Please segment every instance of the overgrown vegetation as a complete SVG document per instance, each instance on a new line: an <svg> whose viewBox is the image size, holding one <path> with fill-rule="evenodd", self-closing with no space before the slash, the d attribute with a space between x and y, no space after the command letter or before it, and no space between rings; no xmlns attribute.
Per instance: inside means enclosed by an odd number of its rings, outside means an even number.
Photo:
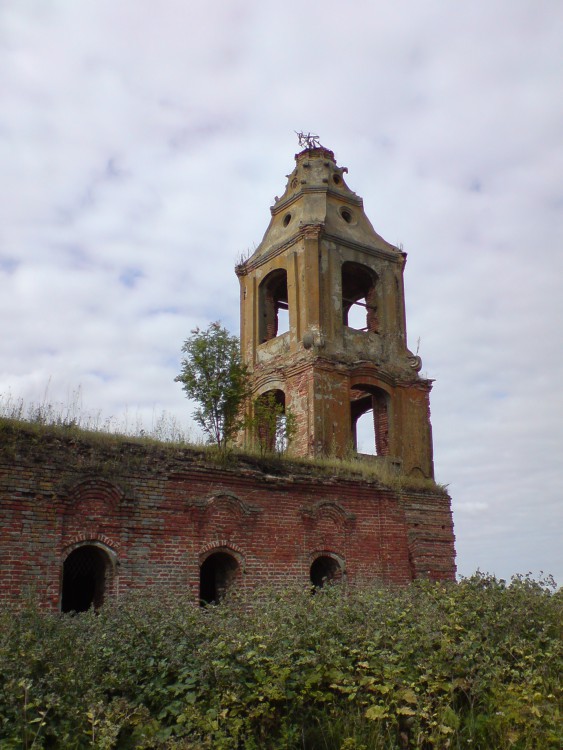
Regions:
<svg viewBox="0 0 563 750"><path fill-rule="evenodd" d="M99 612L73 616L42 613L30 602L18 609L0 608L0 748L154 748L280 750L375 750L412 748L557 749L561 748L561 690L563 598L550 582L518 577L509 584L481 574L456 584L416 583L405 589L376 588L352 591L335 585L312 594L308 591L263 592L252 599L240 595L219 605L201 609L182 596L134 595L104 606Z"/></svg>
<svg viewBox="0 0 563 750"><path fill-rule="evenodd" d="M0 420L12 423L21 423L28 426L58 428L63 432L93 435L108 435L151 440L165 443L182 444L194 444L198 441L173 415L165 411L155 414L148 426L138 414L126 414L120 418L109 416L103 417L100 411L90 412L84 409L82 402L81 388L77 388L67 402L54 402L48 399L46 394L43 400L36 402L25 402L23 398L15 398L9 393L0 393Z"/></svg>
<svg viewBox="0 0 563 750"><path fill-rule="evenodd" d="M247 418L247 427L254 438L255 445L262 456L270 454L283 455L294 437L296 430L296 424L295 415L290 411L285 409L285 405L277 401L274 393L270 392L258 398L254 402L251 416Z"/></svg>
<svg viewBox="0 0 563 750"><path fill-rule="evenodd" d="M276 397L272 391L251 401L251 377L247 366L243 363L238 337L232 335L218 322L213 322L204 330L195 328L182 347L183 356L181 373L174 380L181 383L187 397L198 403L192 415L211 445L215 446L224 460L227 450L233 450L233 443L238 432L244 429L251 435L251 448L263 455L281 455L285 452L295 431L295 418Z"/></svg>
<svg viewBox="0 0 563 750"><path fill-rule="evenodd" d="M268 454L246 450L233 450L227 453L217 452L213 446L188 440L184 433L175 441L174 434L153 436L155 433L144 429L135 434L83 428L81 420L71 424L61 423L57 412L53 412L56 418L52 423L40 421L20 420L2 415L0 397L0 455L6 456L11 460L25 443L30 447L36 444L46 445L48 441L58 442L62 448L66 443L70 450L75 451L77 445L88 446L90 455L88 467L82 462L78 468L110 477L126 474L129 468L145 465L148 453L156 453L167 456L171 460L195 460L233 468L244 467L281 475L304 474L320 478L331 477L376 481L379 485L397 490L445 492L447 488L429 479L406 476L381 459L369 461L351 457L343 459L335 458L304 458L289 457L284 453Z"/></svg>

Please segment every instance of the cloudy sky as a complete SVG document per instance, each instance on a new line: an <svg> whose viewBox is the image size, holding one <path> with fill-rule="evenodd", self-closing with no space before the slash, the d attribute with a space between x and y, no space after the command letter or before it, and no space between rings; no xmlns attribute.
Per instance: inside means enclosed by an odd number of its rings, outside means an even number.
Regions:
<svg viewBox="0 0 563 750"><path fill-rule="evenodd" d="M190 408L174 378L179 369L180 346L192 327L218 319L238 333L238 283L232 268L240 255L256 247L267 226L273 196L282 192L298 148L294 130L314 131L349 171L348 185L363 197L366 211L379 234L408 251L406 282L409 346L423 356L423 374L436 380L432 398L436 474L452 493L460 574L469 575L478 568L505 577L517 572L551 573L563 584L562 439L563 65L563 4L558 0L480 0L470 3L423 0L304 1L228 0L0 0L0 393L5 401L79 403L81 410L131 423L141 418L149 429L164 411L188 425Z"/></svg>

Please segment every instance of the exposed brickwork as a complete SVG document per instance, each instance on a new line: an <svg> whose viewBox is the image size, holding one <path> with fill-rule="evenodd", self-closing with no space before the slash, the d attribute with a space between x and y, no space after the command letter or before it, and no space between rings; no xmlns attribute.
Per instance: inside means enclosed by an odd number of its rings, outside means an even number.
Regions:
<svg viewBox="0 0 563 750"><path fill-rule="evenodd" d="M373 408L374 430L375 434L377 455L384 456L389 455L389 418L387 401L380 392L372 397Z"/></svg>
<svg viewBox="0 0 563 750"><path fill-rule="evenodd" d="M377 579L402 585L417 576L452 579L455 573L452 523L449 496L440 492L398 493L367 480L339 479L294 466L248 459L226 467L215 465L193 450L173 451L130 443L99 445L84 440L62 439L48 432L42 435L4 428L0 433L0 597L15 599L32 590L47 607L60 607L63 562L80 544L89 543L102 547L111 561L106 578L106 596L118 596L127 590L150 586L186 588L198 599L200 566L214 551L226 551L240 563L235 585L250 588L265 584L285 585L291 582L307 584L312 563L322 555L342 561L343 574L351 584Z"/></svg>

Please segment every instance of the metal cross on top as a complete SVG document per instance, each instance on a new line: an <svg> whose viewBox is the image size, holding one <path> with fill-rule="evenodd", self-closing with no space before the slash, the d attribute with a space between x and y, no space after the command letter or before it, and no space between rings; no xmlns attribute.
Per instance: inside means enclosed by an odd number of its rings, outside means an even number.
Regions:
<svg viewBox="0 0 563 750"><path fill-rule="evenodd" d="M299 132L295 131L298 138L299 143L300 147L309 149L320 148L321 146L319 136L314 134L310 133Z"/></svg>

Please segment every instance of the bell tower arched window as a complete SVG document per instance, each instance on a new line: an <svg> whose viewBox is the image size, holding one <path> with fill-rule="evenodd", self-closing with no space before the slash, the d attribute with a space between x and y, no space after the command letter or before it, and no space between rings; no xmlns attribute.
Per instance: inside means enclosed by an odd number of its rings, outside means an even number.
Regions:
<svg viewBox="0 0 563 750"><path fill-rule="evenodd" d="M357 330L379 332L379 321L377 307L377 275L366 266L348 260L342 266L342 304L343 324Z"/></svg>
<svg viewBox="0 0 563 750"><path fill-rule="evenodd" d="M366 385L353 386L351 391L352 397L350 409L353 444L356 451L360 446L360 451L371 455L384 456L389 454L389 406L390 402L388 394L382 389ZM358 423L364 415L372 420L373 428L369 432L375 442L370 448L361 450L361 442L358 435Z"/></svg>
<svg viewBox="0 0 563 750"><path fill-rule="evenodd" d="M289 330L288 290L287 279L287 272L283 269L276 269L267 275L260 285L259 290L259 342L263 343Z"/></svg>
<svg viewBox="0 0 563 750"><path fill-rule="evenodd" d="M262 393L256 400L254 404L254 419L255 441L262 454L271 453L284 453L288 446L288 429L286 411L285 393L278 388Z"/></svg>

